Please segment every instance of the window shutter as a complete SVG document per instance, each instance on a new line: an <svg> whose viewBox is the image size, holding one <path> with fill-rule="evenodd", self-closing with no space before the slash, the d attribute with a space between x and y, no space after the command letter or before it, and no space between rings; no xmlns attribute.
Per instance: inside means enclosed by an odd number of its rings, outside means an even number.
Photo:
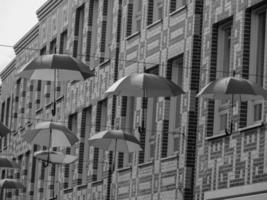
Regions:
<svg viewBox="0 0 267 200"><path fill-rule="evenodd" d="M149 25L153 23L153 14L154 0L148 0L148 4L147 15L147 25Z"/></svg>
<svg viewBox="0 0 267 200"><path fill-rule="evenodd" d="M169 133L168 135L169 124L169 120L163 120L163 126L162 135L161 150L161 158L163 158L167 157L168 147L168 139Z"/></svg>
<svg viewBox="0 0 267 200"><path fill-rule="evenodd" d="M249 55L250 49L250 44L251 26L251 12L250 10L246 10L245 15L244 34L243 53L243 55ZM247 102L241 102L240 104L239 111L240 109L239 123L239 127L241 128L246 126L247 124L247 112L248 106ZM249 65L250 59L249 61L249 56L243 56L243 59L242 78L247 79L249 78Z"/></svg>
<svg viewBox="0 0 267 200"><path fill-rule="evenodd" d="M178 0L170 0L170 4L169 7L170 5L169 10L170 13L176 10L176 1Z"/></svg>
<svg viewBox="0 0 267 200"><path fill-rule="evenodd" d="M214 25L212 28L212 32L211 51L211 63L210 70L209 81L212 81L216 79L216 72L217 56L218 38L218 25ZM213 135L214 116L214 112L215 102L214 100L208 100L208 106L207 104L208 109L207 116L206 125L207 129L206 132L206 136L208 137Z"/></svg>
<svg viewBox="0 0 267 200"><path fill-rule="evenodd" d="M130 36L132 33L132 27L133 11L133 4L131 3L128 4L127 20L127 25L126 36Z"/></svg>

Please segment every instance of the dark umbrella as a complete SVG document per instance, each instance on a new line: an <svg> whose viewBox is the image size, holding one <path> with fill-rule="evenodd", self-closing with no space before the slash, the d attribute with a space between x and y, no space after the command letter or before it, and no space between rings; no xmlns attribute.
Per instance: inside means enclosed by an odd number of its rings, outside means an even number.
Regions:
<svg viewBox="0 0 267 200"><path fill-rule="evenodd" d="M1 121L0 124L0 136L3 137L7 135L7 134L11 132L9 128L7 128Z"/></svg>
<svg viewBox="0 0 267 200"><path fill-rule="evenodd" d="M33 79L51 81L63 81L82 80L86 79L95 75L90 69L89 66L85 64L77 59L69 55L59 54L50 54L46 55L39 56L35 58L26 64L19 73L18 76L29 79Z"/></svg>
<svg viewBox="0 0 267 200"><path fill-rule="evenodd" d="M262 100L267 99L267 90L264 89L252 82L246 79L237 78L233 77L223 77L225 78L218 79L213 81L209 83L203 88L201 90L197 95L197 97L203 97L208 99L231 100L231 104L232 116L233 114L234 101L241 101ZM224 131L228 134L232 134L233 124L231 119L230 128L230 132L227 130Z"/></svg>
<svg viewBox="0 0 267 200"><path fill-rule="evenodd" d="M84 80L90 77L94 76L94 71L90 70L89 66L85 64L77 59L69 55L57 54L51 54L47 55L44 55L37 57L25 64L19 72L18 76L23 78L39 80L50 81L54 81L54 100L52 114L54 116L56 111L55 90L56 85L56 81L77 81Z"/></svg>
<svg viewBox="0 0 267 200"><path fill-rule="evenodd" d="M0 194L0 198L2 198L3 194L3 190L6 189L24 189L25 187L22 183L15 179L4 179L0 180L0 189L1 187L0 192L1 190Z"/></svg>
<svg viewBox="0 0 267 200"><path fill-rule="evenodd" d="M0 158L0 168L19 168L19 165L14 161L7 158L1 157Z"/></svg>

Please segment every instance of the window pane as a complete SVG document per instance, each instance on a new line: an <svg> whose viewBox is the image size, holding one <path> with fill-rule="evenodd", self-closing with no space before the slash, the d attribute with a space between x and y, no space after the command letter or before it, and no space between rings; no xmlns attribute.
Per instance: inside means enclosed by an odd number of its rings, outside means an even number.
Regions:
<svg viewBox="0 0 267 200"><path fill-rule="evenodd" d="M227 129L227 114L225 113L226 114L221 114L220 117L220 130L224 130Z"/></svg>
<svg viewBox="0 0 267 200"><path fill-rule="evenodd" d="M256 70L256 83L261 86L263 86L263 81L264 63L264 58L265 38L266 30L265 32L266 22L266 12L261 12L263 13L259 14L258 26L258 30L257 51Z"/></svg>
<svg viewBox="0 0 267 200"><path fill-rule="evenodd" d="M254 105L254 121L260 121L262 118L262 104L261 103L259 104Z"/></svg>

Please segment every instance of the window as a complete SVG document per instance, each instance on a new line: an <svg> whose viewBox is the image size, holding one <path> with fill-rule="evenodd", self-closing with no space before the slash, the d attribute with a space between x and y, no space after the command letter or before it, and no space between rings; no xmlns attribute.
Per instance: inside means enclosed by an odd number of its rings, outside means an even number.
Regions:
<svg viewBox="0 0 267 200"><path fill-rule="evenodd" d="M254 104L254 122L259 121L263 120L262 119L262 103L257 103L259 104Z"/></svg>
<svg viewBox="0 0 267 200"><path fill-rule="evenodd" d="M73 56L78 58L81 59L82 57L82 52L83 38L84 20L84 5L83 5L76 9L75 25L74 32L74 39L73 52Z"/></svg>
<svg viewBox="0 0 267 200"><path fill-rule="evenodd" d="M89 108L85 108L82 112L81 129L80 135L81 141L79 145L79 151L78 170L78 184L85 184L87 179L87 167L86 169L87 164L89 161L89 147L87 142L83 142L86 141L87 141L90 136L91 126L92 111L91 107L87 107Z"/></svg>
<svg viewBox="0 0 267 200"><path fill-rule="evenodd" d="M7 99L6 110L6 117L5 122L6 126L10 127L9 126L9 118L11 110L10 109L11 104L10 97Z"/></svg>
<svg viewBox="0 0 267 200"><path fill-rule="evenodd" d="M65 31L61 33L60 38L60 46L59 53L61 54L65 54L69 53L67 51L67 30L65 30Z"/></svg>
<svg viewBox="0 0 267 200"><path fill-rule="evenodd" d="M1 122L3 122L4 124L5 110L5 102L2 103L1 112Z"/></svg>
<svg viewBox="0 0 267 200"><path fill-rule="evenodd" d="M138 0L130 0L128 4L127 21L127 25L126 36L130 36L130 35L135 33L139 31L140 31L141 27L142 17L142 11L141 9L142 5L142 1Z"/></svg>
<svg viewBox="0 0 267 200"><path fill-rule="evenodd" d="M250 38L249 71L249 79L253 82L262 87L264 87L264 77L265 69L264 71L266 59L265 53L266 51L266 36L267 32L266 29L266 25L267 19L266 21L267 14L266 16L267 6L253 10L251 13L251 23ZM263 101L249 101L247 104L247 124L248 126L253 124L257 122L261 122L263 119ZM252 113L250 116L248 113Z"/></svg>
<svg viewBox="0 0 267 200"><path fill-rule="evenodd" d="M106 98L105 100L99 101L97 105L96 118L96 123L95 121L96 126L95 127L95 131L96 133L100 131L108 129L107 128L107 108L108 102ZM100 149L96 148L94 148L93 161L93 169L96 170L97 170L97 174L93 174L93 181L99 180L97 179L100 177L102 177L102 170L103 162L98 162L101 161L104 159L104 151Z"/></svg>
<svg viewBox="0 0 267 200"><path fill-rule="evenodd" d="M104 0L103 3L103 17L101 33L100 50L101 56L99 62L101 63L106 61L106 57L107 58L110 56L111 40L113 25L113 5L114 1Z"/></svg>
<svg viewBox="0 0 267 200"><path fill-rule="evenodd" d="M46 53L46 46L44 47L40 50L40 55L45 55Z"/></svg>
<svg viewBox="0 0 267 200"><path fill-rule="evenodd" d="M220 126L219 130L222 131L223 131L228 128L228 117L227 113L223 113L218 117L220 117L220 121L219 128Z"/></svg>
<svg viewBox="0 0 267 200"><path fill-rule="evenodd" d="M172 12L173 12L178 9L184 5L185 5L185 0L170 0L169 9L170 14Z"/></svg>
<svg viewBox="0 0 267 200"><path fill-rule="evenodd" d="M72 165L66 164L64 170L64 188L67 188L72 187L73 182L73 178L74 166ZM75 114L70 115L68 119L68 128L75 134L77 134L78 128L78 117L77 113L73 113ZM74 151L74 147L67 147L66 150L66 154L70 154Z"/></svg>
<svg viewBox="0 0 267 200"><path fill-rule="evenodd" d="M55 54L57 52L56 43L56 39L55 39L50 42L50 46L49 53L51 54Z"/></svg>
<svg viewBox="0 0 267 200"><path fill-rule="evenodd" d="M162 148L161 157L165 157L172 154L176 151L179 150L180 143L176 143L181 141L181 137L183 137L183 134L181 128L181 95L172 97L168 98L165 98L165 104L168 105L169 103L169 117L168 122L166 125L166 130L162 137L162 143L161 141ZM172 81L181 87L182 87L183 83L183 55L180 55L176 57L169 60L168 59L168 63L166 73L166 78Z"/></svg>
<svg viewBox="0 0 267 200"><path fill-rule="evenodd" d="M91 0L90 1L89 5L88 20L87 38L86 51L86 61L90 62L89 65L90 66L95 66L95 59L91 56L94 56L96 52L95 53L97 43L98 33L98 14L99 10L98 9L99 5L99 1Z"/></svg>
<svg viewBox="0 0 267 200"><path fill-rule="evenodd" d="M212 25L212 29L211 46L210 66L209 81L211 81L231 75L230 74L231 70L231 49L232 21L232 17L231 17ZM207 105L206 128L206 136L209 137L219 134L226 133L224 129L222 132L222 127L225 127L225 122L228 121L228 117L232 118L232 110L231 108L232 102L223 100L208 100ZM231 112L231 116L226 115L224 116L220 116L229 112ZM228 130L231 127L226 126Z"/></svg>
<svg viewBox="0 0 267 200"><path fill-rule="evenodd" d="M147 18L147 25L149 25L158 20L162 19L164 15L164 1L162 0L148 0Z"/></svg>
<svg viewBox="0 0 267 200"><path fill-rule="evenodd" d="M140 137L140 142L143 149L144 150L139 152L139 163L142 163L146 161L151 160L154 156L153 152L150 152L152 148L149 148L150 145L155 143L156 127L156 106L157 98L149 98L143 97L142 100L142 117L140 126L145 127L144 130L139 131ZM148 73L159 75L159 66L156 66L145 71ZM153 153L153 157L151 157L152 155Z"/></svg>
<svg viewBox="0 0 267 200"><path fill-rule="evenodd" d="M231 35L232 25L232 21L229 22L218 26L218 44L217 63L217 75L220 76L216 78L218 78L225 77L230 75L230 64L231 46Z"/></svg>
<svg viewBox="0 0 267 200"><path fill-rule="evenodd" d="M154 4L154 0L148 0L148 4L147 15L147 25L149 25L153 23L153 18L154 12L153 14Z"/></svg>

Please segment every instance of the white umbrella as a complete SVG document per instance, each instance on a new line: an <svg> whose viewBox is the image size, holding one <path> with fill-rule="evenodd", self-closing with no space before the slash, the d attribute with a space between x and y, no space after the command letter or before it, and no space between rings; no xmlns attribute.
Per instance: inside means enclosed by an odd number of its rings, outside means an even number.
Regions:
<svg viewBox="0 0 267 200"><path fill-rule="evenodd" d="M76 156L70 155L66 155L61 152L46 150L42 150L35 152L34 155L37 159L44 161L49 162L53 164L59 164L61 165L70 164L76 161L77 161L78 157Z"/></svg>
<svg viewBox="0 0 267 200"><path fill-rule="evenodd" d="M89 145L106 150L110 151L114 151L114 159L113 163L115 167L116 164L116 155L117 151L127 153L132 152L136 152L142 150L140 146L140 143L138 139L133 135L126 133L121 130L107 130L99 132L88 139Z"/></svg>
<svg viewBox="0 0 267 200"><path fill-rule="evenodd" d="M91 145L95 147L110 151L115 151L127 153L139 151L143 149L141 149L139 140L133 135L126 133L121 130L107 130L99 132L88 139L89 145Z"/></svg>
<svg viewBox="0 0 267 200"><path fill-rule="evenodd" d="M201 90L197 95L197 97L202 97L210 99L231 100L231 109L233 113L233 104L235 100L240 101L261 100L267 99L267 90L266 90L246 79L242 79L233 77L225 77L211 82L203 88ZM230 128L230 132L226 131L227 134L231 134L232 132L233 127L232 120L231 121Z"/></svg>
<svg viewBox="0 0 267 200"><path fill-rule="evenodd" d="M114 83L106 90L105 94L108 95L126 96L141 97L155 97L164 96L162 97L176 96L181 94L185 92L177 85L171 81L163 77L152 74L147 73L143 73L137 74L138 73L133 73L118 80Z"/></svg>
<svg viewBox="0 0 267 200"><path fill-rule="evenodd" d="M28 129L22 137L25 140L30 143L39 145L43 146L54 147L62 147L71 146L77 142L78 142L78 139L76 135L70 130L62 124L61 123L51 122L41 122L36 125L35 129Z"/></svg>
<svg viewBox="0 0 267 200"><path fill-rule="evenodd" d="M0 157L0 168L19 168L19 166L15 161L8 159L10 158Z"/></svg>

